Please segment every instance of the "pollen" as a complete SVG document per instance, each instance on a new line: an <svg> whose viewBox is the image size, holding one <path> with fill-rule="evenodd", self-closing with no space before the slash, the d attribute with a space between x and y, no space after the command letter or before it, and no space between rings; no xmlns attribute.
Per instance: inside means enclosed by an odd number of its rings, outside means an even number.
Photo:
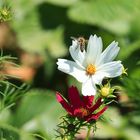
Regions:
<svg viewBox="0 0 140 140"><path fill-rule="evenodd" d="M96 68L93 64L89 64L86 69L87 74L91 75L95 74L96 70Z"/></svg>
<svg viewBox="0 0 140 140"><path fill-rule="evenodd" d="M83 108L80 109L82 113L82 117L88 116L89 115L89 111L87 109Z"/></svg>

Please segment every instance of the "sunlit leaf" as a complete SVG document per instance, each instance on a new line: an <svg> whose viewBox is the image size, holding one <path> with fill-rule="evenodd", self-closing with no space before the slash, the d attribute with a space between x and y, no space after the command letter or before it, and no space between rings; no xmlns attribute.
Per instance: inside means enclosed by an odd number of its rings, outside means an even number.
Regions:
<svg viewBox="0 0 140 140"><path fill-rule="evenodd" d="M23 4L27 2L25 1L21 1L23 2L18 2L14 7L15 13L15 17L12 24L14 29L15 30L17 34L17 38L21 48L24 50L31 52L44 53L46 52L44 51L48 51L50 55L55 58L56 57L65 55L67 51L66 50L63 40L63 33L64 29L62 25L60 28L60 25L57 29L47 30L43 30L42 26L40 22L39 12L36 5L34 4L32 5L32 0L27 7ZM29 6L30 4L31 6Z"/></svg>
<svg viewBox="0 0 140 140"><path fill-rule="evenodd" d="M80 23L83 23L97 26L107 30L118 35L122 35L126 34L130 32L130 24L132 20L133 20L135 16L140 17L137 15L140 15L140 11L139 8L140 4L138 0L116 0L118 1L106 0L102 1L98 0L90 0L88 1L82 1L76 4L72 7L68 13L69 17L73 20ZM133 5L132 3L133 1Z"/></svg>

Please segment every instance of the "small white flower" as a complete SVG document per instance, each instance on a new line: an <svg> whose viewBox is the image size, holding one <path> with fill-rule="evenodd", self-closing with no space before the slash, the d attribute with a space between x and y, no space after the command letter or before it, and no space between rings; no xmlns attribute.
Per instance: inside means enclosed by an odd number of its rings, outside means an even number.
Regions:
<svg viewBox="0 0 140 140"><path fill-rule="evenodd" d="M99 85L101 84L103 79L106 78L111 78L119 76L122 74L122 66L121 61L113 61L114 59L117 55L120 49L118 46L118 42L113 41L102 53L102 47L103 47L101 38L96 36L97 35L92 36L92 34L89 39L87 47L87 51L83 51L83 52L80 51L80 47L77 46L79 45L77 41L78 40L73 40L69 50L71 55L74 60L75 61L71 61L64 59L58 59L57 66L58 64L58 69L66 73L71 75L77 79L78 81L82 83L82 93L84 96L95 95L96 93L96 84Z"/></svg>

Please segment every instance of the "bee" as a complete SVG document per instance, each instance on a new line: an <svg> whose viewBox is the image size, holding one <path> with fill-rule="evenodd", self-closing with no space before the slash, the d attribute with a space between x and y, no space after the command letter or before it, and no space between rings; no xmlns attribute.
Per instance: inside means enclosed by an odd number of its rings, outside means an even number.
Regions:
<svg viewBox="0 0 140 140"><path fill-rule="evenodd" d="M88 40L87 40L83 37L77 37L79 38L74 37L70 37L72 38L70 39L77 40L78 44L77 48L75 49L77 49L79 46L82 53L85 49L86 43L87 45Z"/></svg>

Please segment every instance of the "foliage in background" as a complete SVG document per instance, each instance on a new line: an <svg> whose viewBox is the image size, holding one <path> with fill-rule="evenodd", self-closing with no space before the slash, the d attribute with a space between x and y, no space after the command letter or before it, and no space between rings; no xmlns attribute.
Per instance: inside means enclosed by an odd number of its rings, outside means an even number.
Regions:
<svg viewBox="0 0 140 140"><path fill-rule="evenodd" d="M56 58L64 56L69 57L67 54L68 48L71 44L71 36L77 37L82 35L86 38L91 34L95 33L103 38L105 47L110 42L114 40L118 41L121 48L118 58L121 59L128 71L128 78L124 78L114 82L115 86L117 84L122 89L118 95L120 104L113 104L112 112L118 112L117 115L108 115L107 117L111 119L109 122L101 122L98 127L95 138L101 139L105 138L107 139L111 138L118 139L135 140L139 139L140 117L140 82L139 78L140 72L140 29L139 25L140 21L140 4L139 0L119 0L115 1L109 0L67 0L30 0L10 1L10 6L4 5L2 0L0 2L0 20L1 22L9 20L12 14L12 19L9 23L11 29L15 32L17 40L18 47L23 50L30 53L37 53L44 57L43 70L38 70L38 73L35 78L31 80L32 88L26 94L26 96L20 98L20 100L16 101L17 106L3 110L0 114L0 139L17 140L20 138L23 140L27 139L32 140L37 140L41 136L48 140L54 138L54 130L57 123L58 125L59 118L63 113L60 106L56 102L54 94L56 90L65 92L68 86L74 84L80 88L80 85L72 78L61 73L56 70ZM15 96L17 92L18 88L12 86L11 91L7 91L3 96L10 95ZM18 92L18 95L23 94L22 92ZM106 130L105 132L101 132L101 130ZM7 42L11 39L8 37ZM106 127L104 128L100 129L100 127Z"/></svg>
<svg viewBox="0 0 140 140"><path fill-rule="evenodd" d="M7 2L5 1L7 0L1 0L0 3L0 22L8 21L11 20L12 16L11 8Z"/></svg>

